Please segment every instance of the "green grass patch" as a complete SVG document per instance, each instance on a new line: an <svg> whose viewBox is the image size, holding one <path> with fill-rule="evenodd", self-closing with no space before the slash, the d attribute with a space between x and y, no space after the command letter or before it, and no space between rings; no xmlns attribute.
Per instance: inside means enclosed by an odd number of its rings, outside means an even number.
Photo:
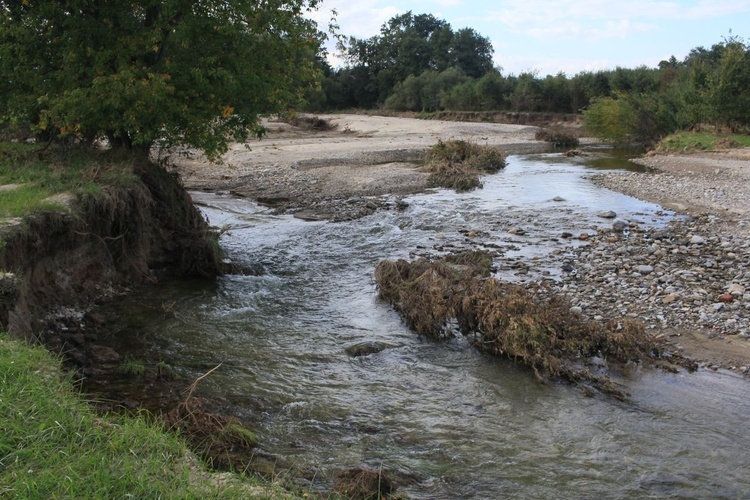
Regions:
<svg viewBox="0 0 750 500"><path fill-rule="evenodd" d="M39 210L52 211L61 211L66 208L60 203L48 200L48 198L51 194L48 190L27 184L23 184L14 189L0 190L0 217L20 217L31 212Z"/></svg>
<svg viewBox="0 0 750 500"><path fill-rule="evenodd" d="M259 487L257 481L235 476L209 474L187 450L185 445L176 435L167 432L144 416L99 416L73 388L70 378L63 376L59 364L46 350L8 339L7 334L0 334L0 471L0 498L291 498L287 492L275 486ZM255 438L242 434L242 439Z"/></svg>
<svg viewBox="0 0 750 500"><path fill-rule="evenodd" d="M58 211L65 209L62 204L49 201L47 198L58 193L69 193L76 199L88 194L98 194L104 186L126 186L135 184L137 180L131 162L108 151L82 149L70 151L64 151L54 148L42 151L39 144L11 143L0 143L0 185L16 184L22 187L0 192L0 217L19 217L35 211L46 210Z"/></svg>
<svg viewBox="0 0 750 500"><path fill-rule="evenodd" d="M703 150L707 151L719 149L750 147L750 135L728 134L720 134L702 131L698 132L682 131L670 135L660 141L655 150L660 152L671 153Z"/></svg>

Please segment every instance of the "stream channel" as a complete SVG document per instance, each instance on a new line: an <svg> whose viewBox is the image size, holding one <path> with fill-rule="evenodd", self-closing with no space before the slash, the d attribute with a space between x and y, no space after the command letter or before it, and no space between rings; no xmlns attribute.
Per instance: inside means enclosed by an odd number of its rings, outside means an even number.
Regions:
<svg viewBox="0 0 750 500"><path fill-rule="evenodd" d="M410 332L391 308L378 300L372 271L381 259L409 258L477 244L465 233L473 231L498 252L497 276L516 281L556 278L564 253L583 241L559 238L564 231L576 235L612 225L596 213L607 210L645 226L664 225L675 215L656 206L595 186L586 175L631 167L622 158L570 159L552 153L509 157L507 169L483 179L484 189L462 194L441 190L407 197L404 211L379 211L374 215L346 223L305 222L228 195L192 193L211 223L226 229L221 242L232 261L254 271L251 275L227 275L215 281L167 281L102 307L98 313L104 320L100 342L115 348L121 355L153 364L163 360L176 368L183 386L219 363L223 365L200 383L198 394L220 401L224 411L237 416L257 430L261 449L300 470L315 471L306 487L324 492L334 471L354 467L381 468L407 480L397 491L413 498L750 498L750 435L747 424L750 407L747 382L727 372L675 374L638 369L621 381L633 396L624 403L604 396L588 397L566 383L539 384L529 369L476 352L464 338L438 343ZM381 352L359 357L348 356L346 348L366 341L386 344ZM159 398L159 388L150 387L149 396ZM123 381L118 393L125 394L130 383ZM164 316L167 305L175 314Z"/></svg>

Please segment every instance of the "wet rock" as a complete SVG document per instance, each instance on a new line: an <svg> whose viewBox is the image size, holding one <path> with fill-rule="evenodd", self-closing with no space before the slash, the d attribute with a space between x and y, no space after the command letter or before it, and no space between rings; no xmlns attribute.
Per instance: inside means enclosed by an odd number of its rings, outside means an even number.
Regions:
<svg viewBox="0 0 750 500"><path fill-rule="evenodd" d="M345 349L348 355L354 357L366 356L372 354L378 353L392 346L386 343L373 341L368 342L363 342L349 346Z"/></svg>
<svg viewBox="0 0 750 500"><path fill-rule="evenodd" d="M564 198L560 196L556 196L551 200L557 202L561 202L566 201L565 198Z"/></svg>
<svg viewBox="0 0 750 500"><path fill-rule="evenodd" d="M617 217L617 215L614 211L608 210L610 211L604 211L597 214L598 217L608 219L613 219Z"/></svg>
<svg viewBox="0 0 750 500"><path fill-rule="evenodd" d="M120 355L112 348L95 344L89 344L87 350L88 356L92 363L100 365L113 364L120 360Z"/></svg>
<svg viewBox="0 0 750 500"><path fill-rule="evenodd" d="M613 222L612 227L614 231L620 232L624 231L629 228L629 224L628 222L621 219L618 219Z"/></svg>

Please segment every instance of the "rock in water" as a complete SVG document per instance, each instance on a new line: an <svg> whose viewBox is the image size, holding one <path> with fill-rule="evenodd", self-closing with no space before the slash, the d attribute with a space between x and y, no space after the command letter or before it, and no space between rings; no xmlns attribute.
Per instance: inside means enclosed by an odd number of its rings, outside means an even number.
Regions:
<svg viewBox="0 0 750 500"><path fill-rule="evenodd" d="M614 231L621 232L625 230L629 227L629 223L627 221L620 219L618 219L613 222L612 226Z"/></svg>
<svg viewBox="0 0 750 500"><path fill-rule="evenodd" d="M364 356L377 353L382 351L391 346L387 343L371 341L372 342L364 342L352 345L346 348L347 354L353 357L357 357Z"/></svg>
<svg viewBox="0 0 750 500"><path fill-rule="evenodd" d="M604 211L597 214L598 217L609 219L613 219L617 217L617 215L614 211L608 210L610 211Z"/></svg>

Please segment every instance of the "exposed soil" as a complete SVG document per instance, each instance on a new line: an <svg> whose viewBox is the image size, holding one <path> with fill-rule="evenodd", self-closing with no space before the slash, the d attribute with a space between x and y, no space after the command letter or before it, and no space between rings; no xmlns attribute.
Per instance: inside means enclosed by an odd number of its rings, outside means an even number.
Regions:
<svg viewBox="0 0 750 500"><path fill-rule="evenodd" d="M307 219L345 220L370 214L379 209L399 209L398 196L426 190L428 174L421 170L419 163L426 151L439 140L460 139L501 148L512 154L544 150L547 145L534 139L537 127L489 123L476 123L360 115L325 115L333 130L322 131L295 127L279 122L267 122L268 135L250 146L234 145L222 165L210 164L200 157L171 157L171 164L189 189L227 190ZM710 153L675 155L650 155L635 161L649 168L649 172L599 175L594 181L607 187L682 213L696 216L708 213L718 216L708 219L696 217L696 224L711 220L703 229L710 234L750 235L750 206L746 195L750 177L750 149L731 149ZM738 336L710 336L696 324L695 328L671 331L668 336L678 351L709 366L738 368L750 366L750 342Z"/></svg>

